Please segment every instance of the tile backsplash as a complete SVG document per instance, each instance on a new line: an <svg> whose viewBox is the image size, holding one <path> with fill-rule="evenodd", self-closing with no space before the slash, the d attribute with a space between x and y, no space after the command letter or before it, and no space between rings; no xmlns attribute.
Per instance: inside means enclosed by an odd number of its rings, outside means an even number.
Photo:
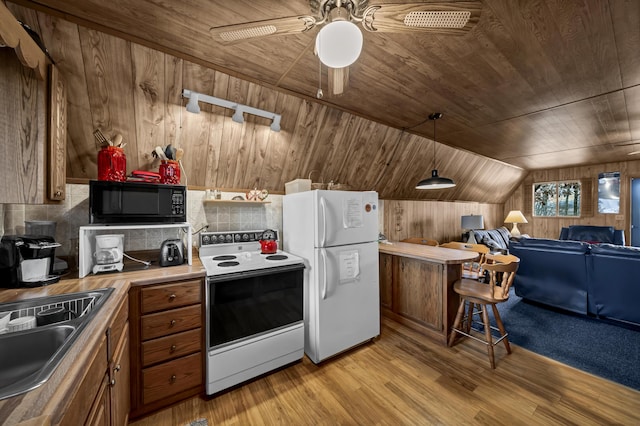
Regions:
<svg viewBox="0 0 640 426"><path fill-rule="evenodd" d="M56 221L56 233L55 238L62 246L56 250L56 255L76 255L78 248L78 236L79 226L89 225L89 186L81 184L67 184L67 197L63 203L53 205L38 205L10 204L0 205L0 215L3 219L0 223L3 227L2 234L25 234L25 221L34 220ZM270 194L266 200L269 204L244 205L236 206L204 203L205 190L189 190L187 194L187 219L194 234L202 229L208 224L208 231L216 231L262 229L282 229L282 195ZM125 234L125 250L149 250L158 249L162 241L169 238L177 238L180 231L173 229L158 230L154 229L117 231ZM222 199L230 199L238 195L246 195L241 193L223 192ZM194 245L197 240L196 234L193 236Z"/></svg>

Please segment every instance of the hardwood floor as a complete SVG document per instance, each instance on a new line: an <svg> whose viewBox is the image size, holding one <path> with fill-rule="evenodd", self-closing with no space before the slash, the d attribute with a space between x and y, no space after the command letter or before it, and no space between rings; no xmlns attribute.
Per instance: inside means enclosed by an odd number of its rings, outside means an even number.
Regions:
<svg viewBox="0 0 640 426"><path fill-rule="evenodd" d="M439 346L420 334L394 321L383 317L381 338L317 366L307 359L209 399L195 397L132 423L137 426L187 425L194 420L206 417L209 425L251 425L372 424L387 425L458 424L525 425L573 424L588 425L619 424L640 424L640 392L572 368L513 345L513 354L507 355L503 345L496 346L496 370L491 370L484 346L467 338L452 348Z"/></svg>

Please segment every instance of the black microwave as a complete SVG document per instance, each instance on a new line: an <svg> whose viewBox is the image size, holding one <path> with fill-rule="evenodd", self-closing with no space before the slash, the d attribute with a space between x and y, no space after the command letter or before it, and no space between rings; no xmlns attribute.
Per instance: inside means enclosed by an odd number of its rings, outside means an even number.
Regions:
<svg viewBox="0 0 640 426"><path fill-rule="evenodd" d="M186 186L176 185L130 182L97 181L93 180L90 183L90 194L89 198L90 212L90 223L126 224L149 223L179 223L186 222Z"/></svg>

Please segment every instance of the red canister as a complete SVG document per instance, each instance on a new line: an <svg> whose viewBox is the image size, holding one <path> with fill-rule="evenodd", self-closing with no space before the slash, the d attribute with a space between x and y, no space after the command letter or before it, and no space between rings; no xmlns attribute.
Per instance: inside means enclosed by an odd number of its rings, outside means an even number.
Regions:
<svg viewBox="0 0 640 426"><path fill-rule="evenodd" d="M106 146L101 149L98 154L98 180L109 181L126 181L126 157L122 148L113 146Z"/></svg>
<svg viewBox="0 0 640 426"><path fill-rule="evenodd" d="M159 167L159 171L161 183L168 184L180 184L180 167L178 162L174 160L162 160Z"/></svg>

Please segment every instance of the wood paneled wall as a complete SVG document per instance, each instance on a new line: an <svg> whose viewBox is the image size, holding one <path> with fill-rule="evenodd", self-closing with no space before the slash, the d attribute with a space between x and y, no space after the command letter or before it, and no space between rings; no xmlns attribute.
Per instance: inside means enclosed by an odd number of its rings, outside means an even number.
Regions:
<svg viewBox="0 0 640 426"><path fill-rule="evenodd" d="M452 241L460 241L462 232L461 223L461 215L483 215L484 219L485 229L493 229L504 225L503 221L505 217L502 204L429 201L410 201L384 200L384 234L390 240L400 240L411 237L422 237L436 240L440 243Z"/></svg>
<svg viewBox="0 0 640 426"><path fill-rule="evenodd" d="M59 18L9 3L11 11L39 33L68 84L68 139L67 178L82 180L97 178L97 147L92 133L97 127L110 138L121 133L126 144L127 172L137 169L157 171L159 162L150 155L154 147L172 144L185 150L183 182L193 187L214 187L228 190L267 189L272 192L284 192L284 183L299 178L307 178L315 169L314 178L344 184L355 190L376 190L383 199L463 200L502 204L527 173L522 169L441 144L435 143L436 166L441 175L454 179L459 186L451 190L423 191L414 189L418 181L429 176L434 165L434 143L430 140L271 88L264 87L174 56L98 31L83 27ZM183 88L282 114L281 132L270 132L268 120L245 113L245 124L231 121L232 110L200 103L201 114L187 113L181 94Z"/></svg>
<svg viewBox="0 0 640 426"><path fill-rule="evenodd" d="M582 224L587 225L610 226L625 230L625 238L628 246L630 239L630 183L632 178L640 178L640 159L623 162L606 163L567 168L532 171L504 204L505 213L511 210L523 210L524 202L525 186L538 182L569 180L591 180L593 184L593 191L591 199L593 215L587 217L573 218L546 218L534 217L530 214L525 216L529 223L517 225L521 232L529 234L533 237L542 238L558 238L561 228L571 225ZM620 171L620 214L599 214L597 206L597 178L599 173Z"/></svg>

